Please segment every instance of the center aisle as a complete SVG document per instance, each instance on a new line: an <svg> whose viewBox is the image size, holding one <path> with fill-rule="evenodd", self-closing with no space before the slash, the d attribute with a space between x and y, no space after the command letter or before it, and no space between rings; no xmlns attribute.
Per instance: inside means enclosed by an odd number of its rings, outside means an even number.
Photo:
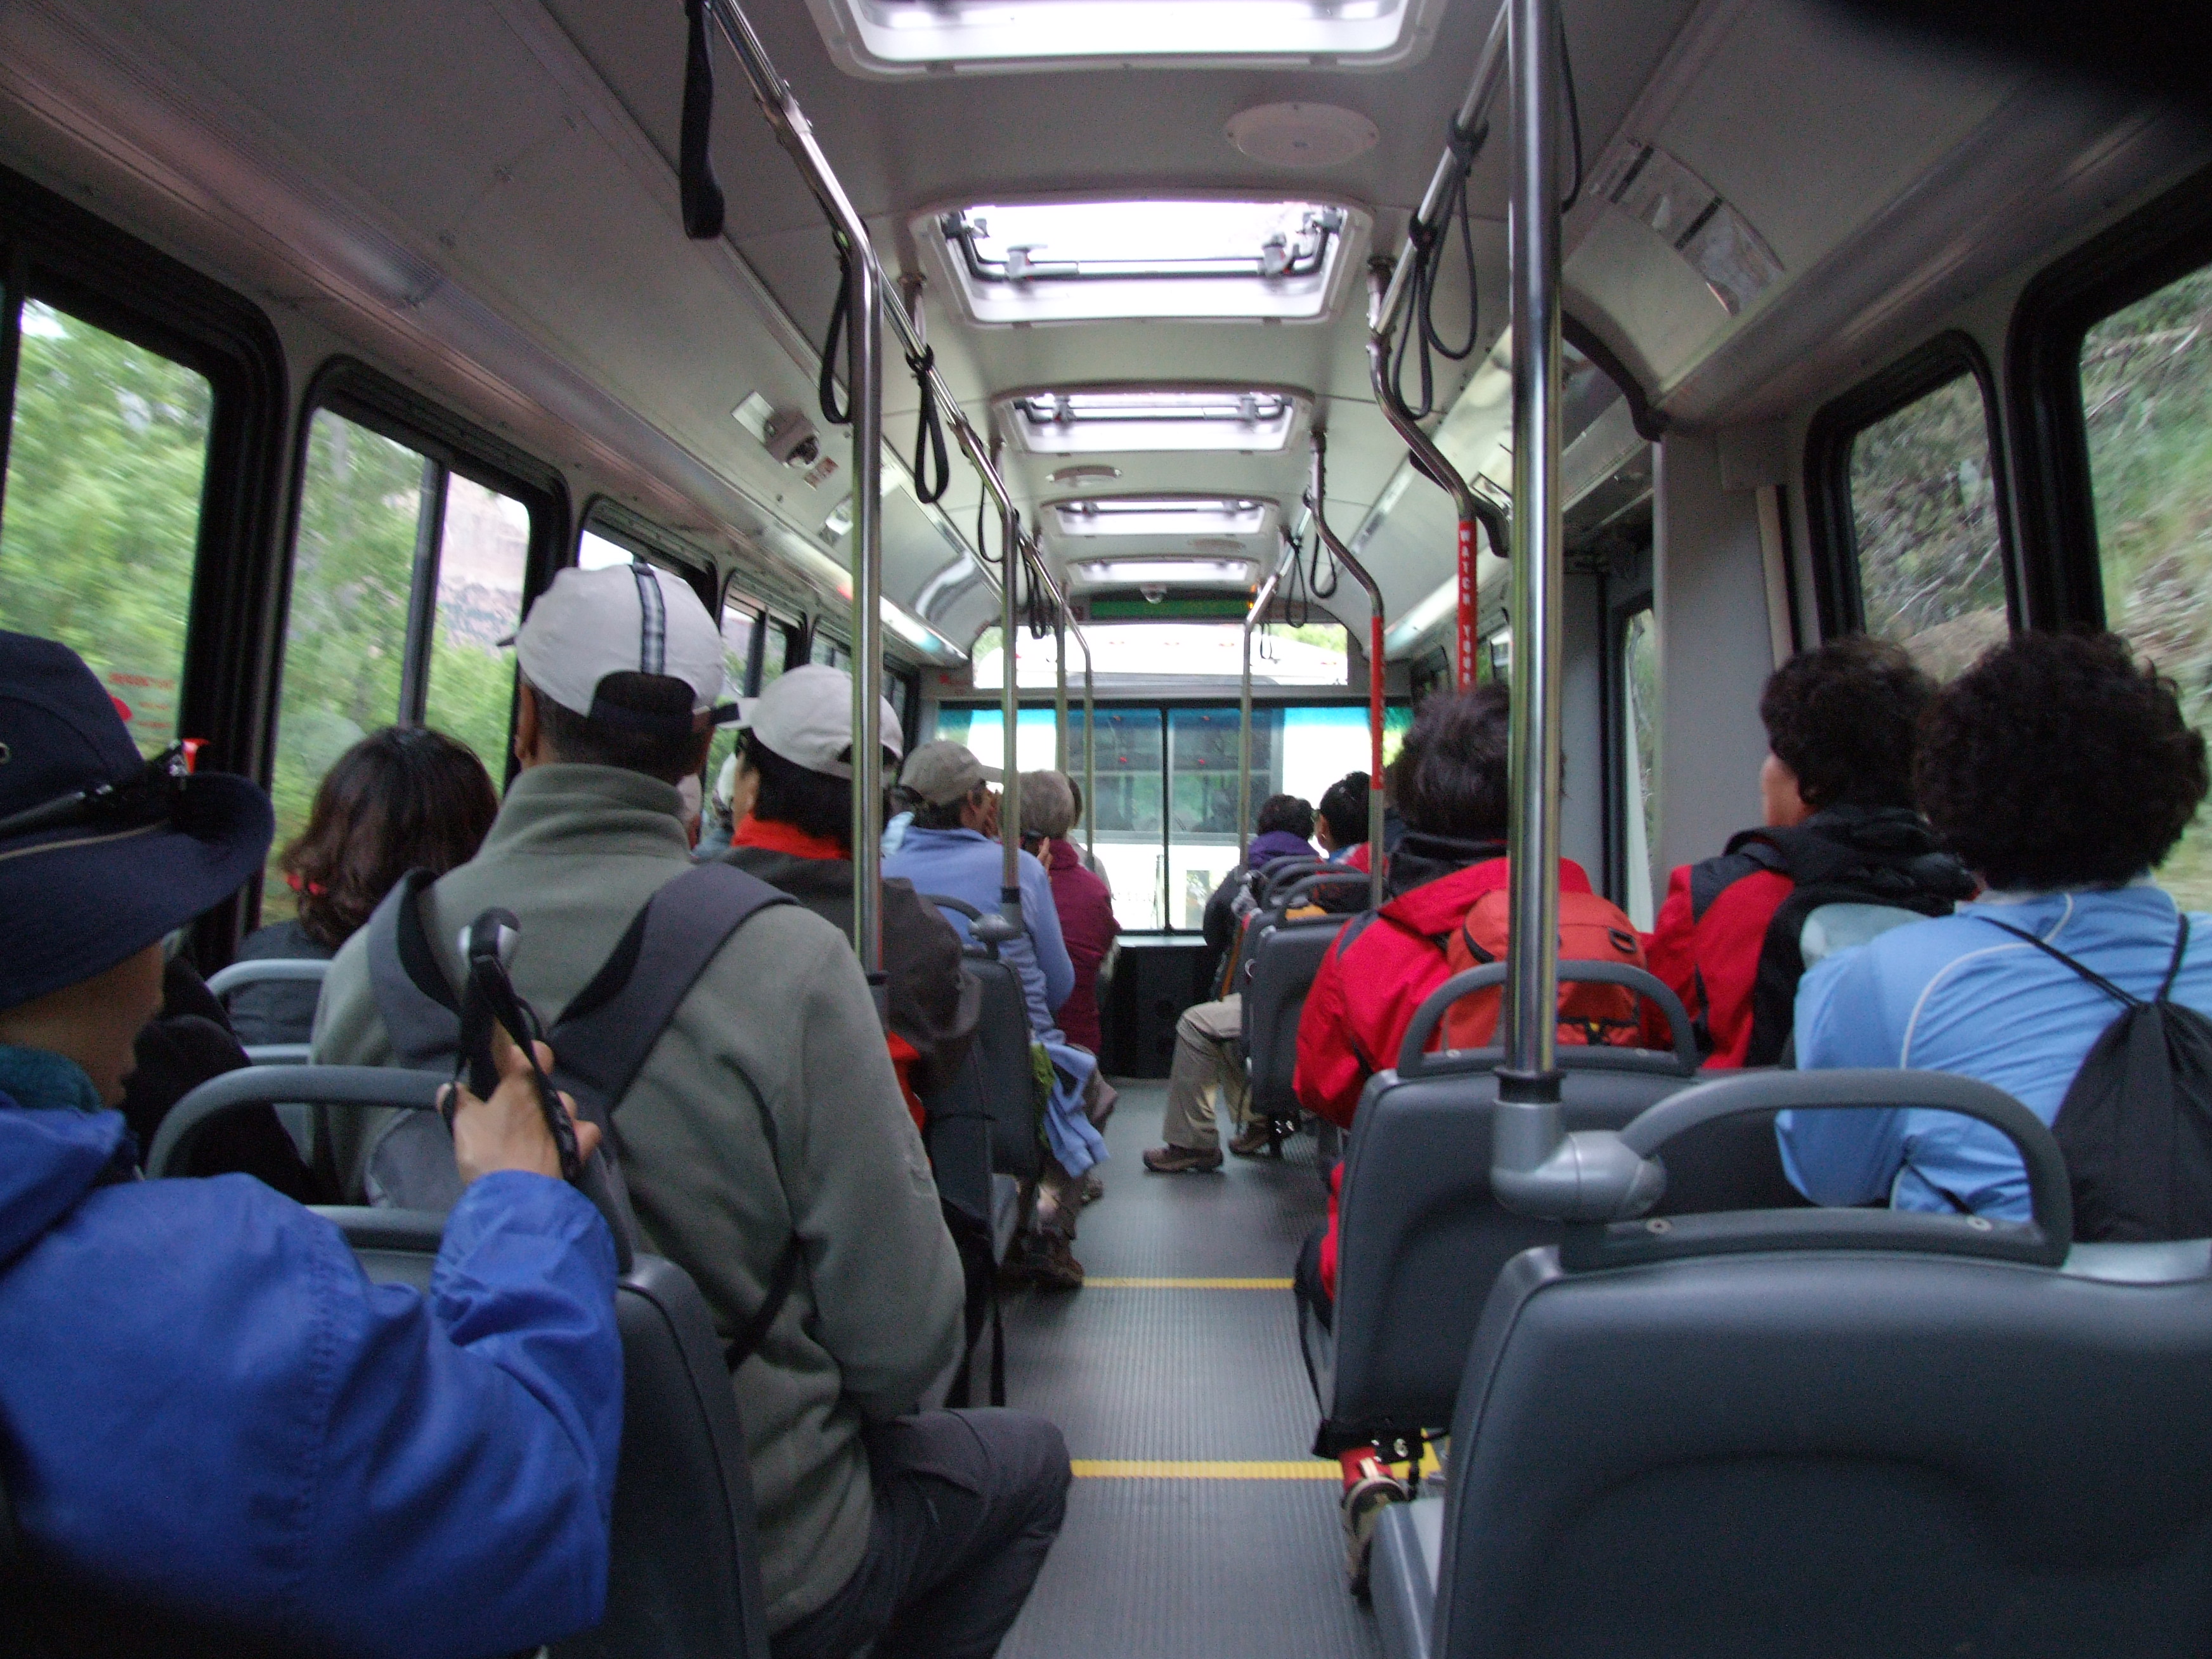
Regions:
<svg viewBox="0 0 2212 1659"><path fill-rule="evenodd" d="M1076 1470L1066 1525L1029 1603L1000 1650L1007 1659L1361 1659L1380 1652L1372 1618L1344 1589L1336 1465L1308 1455L1317 1415L1298 1351L1290 1275L1299 1243L1326 1214L1310 1136L1294 1139L1282 1161L1227 1159L1220 1174L1162 1176L1144 1170L1140 1152L1158 1140L1164 1083L1125 1084L1107 1137L1106 1196L1084 1211L1075 1250L1089 1280L1077 1293L1015 1292L1006 1303L1009 1404L1048 1415L1064 1430Z"/></svg>

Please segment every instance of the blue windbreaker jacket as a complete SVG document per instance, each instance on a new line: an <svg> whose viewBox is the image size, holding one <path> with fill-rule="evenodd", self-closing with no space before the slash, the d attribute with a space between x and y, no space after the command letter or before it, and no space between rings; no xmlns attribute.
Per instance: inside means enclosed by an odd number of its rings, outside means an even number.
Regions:
<svg viewBox="0 0 2212 1659"><path fill-rule="evenodd" d="M1004 856L1001 844L970 830L937 830L908 827L896 851L884 859L882 874L911 881L921 894L958 897L988 915L1000 906ZM1066 1001L1074 988L1074 968L1066 948L1048 875L1033 854L1022 851L1016 856L1026 937L1002 944L1000 955L1022 979L1033 1033L1041 1036L1055 1029L1052 1012ZM969 919L956 912L942 912L965 943L970 937Z"/></svg>
<svg viewBox="0 0 2212 1659"><path fill-rule="evenodd" d="M18 1526L39 1558L117 1595L309 1647L362 1655L471 1656L513 1653L596 1624L604 1603L609 1522L621 1426L622 1354L613 1306L613 1243L590 1202L561 1182L514 1171L480 1178L450 1216L429 1295L368 1280L337 1228L246 1176L141 1182L122 1115L102 1110L80 1069L52 1055L0 1048L9 1093L0 1093L0 1449Z"/></svg>
<svg viewBox="0 0 2212 1659"><path fill-rule="evenodd" d="M2038 950L1978 919L1986 915L2042 938L2138 997L2154 996L2168 968L2180 915L2171 896L2144 883L2119 890L2050 893L1962 904L1953 916L1907 924L1820 963L1802 979L1796 1009L1799 1067L1905 1067L1969 1075L2007 1091L2051 1124L2096 1037L2122 1012L2121 1006ZM1797 1110L1778 1114L1777 1130L1785 1170L1798 1188L1817 1202L1845 1206L1884 1199L1898 1209L1948 1212L1958 1203L1990 1218L2025 1222L2031 1212L2025 1169L2009 1139L1994 1127L1943 1111L1912 1110ZM2191 915L2190 945L2172 993L2176 1001L2212 1015L2212 916Z"/></svg>

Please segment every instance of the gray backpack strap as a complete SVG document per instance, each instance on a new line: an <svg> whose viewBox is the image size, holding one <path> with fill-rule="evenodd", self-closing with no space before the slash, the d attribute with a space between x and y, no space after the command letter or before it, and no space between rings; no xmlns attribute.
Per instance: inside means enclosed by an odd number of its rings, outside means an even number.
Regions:
<svg viewBox="0 0 2212 1659"><path fill-rule="evenodd" d="M370 981L380 1016L394 1048L394 1063L414 1070L451 1070L459 1040L459 1000L441 965L422 920L419 896L436 879L430 872L416 870L403 877L375 909L366 926Z"/></svg>
<svg viewBox="0 0 2212 1659"><path fill-rule="evenodd" d="M576 1097L580 1112L605 1126L653 1048L698 978L734 932L761 908L793 902L787 894L730 865L715 861L697 866L653 893L603 965L547 1035L557 1057L553 1079Z"/></svg>

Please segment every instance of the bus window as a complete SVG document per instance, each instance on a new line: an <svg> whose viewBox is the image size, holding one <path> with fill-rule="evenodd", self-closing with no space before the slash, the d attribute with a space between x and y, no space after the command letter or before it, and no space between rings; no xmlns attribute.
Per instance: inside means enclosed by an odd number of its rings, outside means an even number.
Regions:
<svg viewBox="0 0 2212 1659"><path fill-rule="evenodd" d="M579 568L586 571L633 562L635 556L629 550L586 527L580 534L576 563Z"/></svg>
<svg viewBox="0 0 2212 1659"><path fill-rule="evenodd" d="M1177 708L1169 712L1170 775L1168 909L1170 927L1199 929L1207 897L1238 860L1240 717L1237 708ZM1253 712L1251 806L1255 815L1261 802L1278 790L1284 710L1255 707Z"/></svg>
<svg viewBox="0 0 2212 1659"><path fill-rule="evenodd" d="M1623 907L1639 928L1651 928L1655 915L1652 856L1658 844L1659 782L1660 779L1659 656L1655 615L1648 605L1627 617L1622 634L1621 800L1624 804L1622 843L1627 889Z"/></svg>
<svg viewBox="0 0 2212 1659"><path fill-rule="evenodd" d="M36 301L21 306L21 347L3 495L0 495L0 628L58 640L78 652L109 688L141 749L151 753L175 739L213 398L210 381L194 371Z"/></svg>
<svg viewBox="0 0 2212 1659"><path fill-rule="evenodd" d="M530 529L529 511L521 501L454 474L447 481L437 562L435 617L429 650L425 723L457 738L475 751L495 780L504 775L514 686L514 662L497 644L514 632L520 619Z"/></svg>
<svg viewBox="0 0 2212 1659"><path fill-rule="evenodd" d="M1849 458L1849 486L1863 625L1869 634L1904 644L1928 672L1948 679L2008 632L2007 597L1986 416L1979 379L1963 369L1957 376L1856 433Z"/></svg>
<svg viewBox="0 0 2212 1659"><path fill-rule="evenodd" d="M2203 598L2212 585L2212 546L2203 532L2212 515L2212 267L2199 270L2111 315L2087 331L2080 371L2107 621L2178 684L2184 708L2200 730L2205 730L2212 693L2212 615ZM2160 872L2160 882L2186 909L2212 905L2212 830L2199 818Z"/></svg>

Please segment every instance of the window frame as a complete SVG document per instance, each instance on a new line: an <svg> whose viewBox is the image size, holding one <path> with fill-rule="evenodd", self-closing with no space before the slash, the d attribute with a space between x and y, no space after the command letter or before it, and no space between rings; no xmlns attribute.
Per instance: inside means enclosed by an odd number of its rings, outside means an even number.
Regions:
<svg viewBox="0 0 2212 1659"><path fill-rule="evenodd" d="M2051 264L2028 283L2016 303L2007 337L2008 415L2020 445L2018 518L2026 553L2027 625L2044 629L2106 627L2106 618L2086 413L2082 405L2080 356L2087 332L2105 319L2212 263L2212 167L2193 175Z"/></svg>
<svg viewBox="0 0 2212 1659"><path fill-rule="evenodd" d="M204 741L199 765L265 781L271 754L264 712L276 671L289 550L276 544L284 514L285 425L290 409L284 347L264 310L240 294L5 167L0 167L0 493L4 491L20 349L20 305L34 298L202 375L210 385L210 428L178 703L179 732ZM228 961L245 915L258 904L258 884L210 908L194 927L195 954L204 966Z"/></svg>
<svg viewBox="0 0 2212 1659"><path fill-rule="evenodd" d="M356 359L342 356L328 359L310 380L301 399L292 450L289 523L282 559L282 594L264 718L264 750L259 781L270 787L283 700L283 655L314 416L325 410L415 451L442 470L433 499L420 512L417 527L435 526L435 537L420 535L403 662L401 720L419 724L423 718L435 617L435 582L422 580L426 551L434 567L441 538L446 477L453 474L523 503L532 524L525 562L521 614L526 614L559 568L574 562L580 531L561 470L477 426ZM518 767L509 745L505 778L510 781ZM509 734L513 732L514 702L510 699Z"/></svg>
<svg viewBox="0 0 2212 1659"><path fill-rule="evenodd" d="M716 595L722 586L711 554L630 509L610 495L599 493L587 499L577 518L565 565L574 566L580 561L581 539L587 532L629 550L634 556L660 567L684 580L713 615L716 609Z"/></svg>
<svg viewBox="0 0 2212 1659"><path fill-rule="evenodd" d="M1823 405L1812 420L1806 443L1805 480L1816 610L1822 640L1866 631L1857 533L1850 485L1850 463L1855 441L1864 431L1967 374L1974 377L1981 398L2009 629L2017 632L2022 624L2022 580L2010 507L2010 477L1996 381L1978 343L1963 331L1949 330L1931 338Z"/></svg>

